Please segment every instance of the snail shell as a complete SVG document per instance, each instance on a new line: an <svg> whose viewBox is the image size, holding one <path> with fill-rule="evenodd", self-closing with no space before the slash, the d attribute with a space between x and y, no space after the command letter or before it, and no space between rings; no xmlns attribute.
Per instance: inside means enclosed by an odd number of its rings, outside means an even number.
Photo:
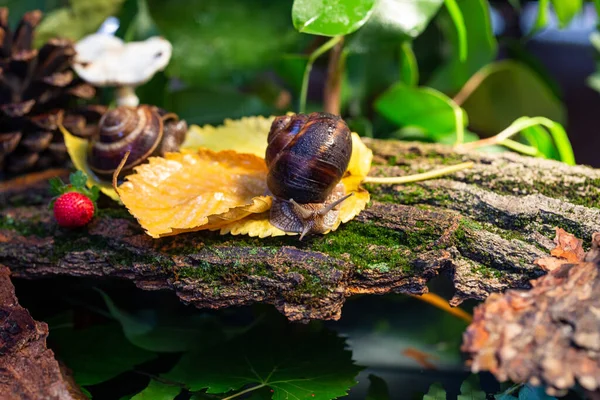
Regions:
<svg viewBox="0 0 600 400"><path fill-rule="evenodd" d="M267 180L267 185L274 196L285 199L292 199L301 204L324 202L339 182L347 169L352 151L351 131L340 117L326 113L313 113L308 115L298 115L278 117L274 120L268 136L268 145L265 159L269 170Z"/></svg>
<svg viewBox="0 0 600 400"><path fill-rule="evenodd" d="M268 145L265 158L268 168L267 185L274 197L270 215L271 224L287 232L296 232L301 234L301 240L307 233L322 233L331 229L337 219L339 204L351 195L344 195L344 188L340 181L348 166L352 151L352 141L350 129L340 117L326 113L313 113L308 115L298 115L277 117L272 124L268 137Z"/></svg>
<svg viewBox="0 0 600 400"><path fill-rule="evenodd" d="M169 113L154 106L143 105L136 107L121 106L106 112L99 121L98 128L91 140L88 150L88 163L91 169L100 176L107 177L112 175L125 155L129 150L130 154L123 168L124 173L130 172L132 168L144 162L149 156L161 156L168 152L177 151L185 138L187 127L186 121L180 121L175 114Z"/></svg>

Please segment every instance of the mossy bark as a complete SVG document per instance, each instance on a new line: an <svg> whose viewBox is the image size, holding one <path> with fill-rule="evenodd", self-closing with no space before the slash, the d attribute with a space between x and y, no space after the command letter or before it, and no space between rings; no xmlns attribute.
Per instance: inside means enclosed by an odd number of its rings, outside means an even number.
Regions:
<svg viewBox="0 0 600 400"><path fill-rule="evenodd" d="M57 227L45 205L48 200L45 179L29 178L0 184L0 262L10 266L14 276L28 278L56 275L115 277L131 280L144 289L172 289L184 301L200 307L216 308L259 302L272 303L292 320L338 319L345 298L357 293L423 293L430 279L439 274L448 274L457 289L451 303L456 304L467 298L483 299L491 293L510 288L528 287L529 280L544 274L532 261L547 255L553 245L554 227L561 227L588 242L593 232L600 231L600 170L579 166L572 167L553 161L523 157L510 153L454 153L451 147L390 141L364 140L376 155L371 175L389 176L406 175L464 161L475 161L475 167L440 179L399 186L367 185L373 199L372 204L354 220L325 236L313 236L300 242L297 237L263 239L199 232L155 240L146 235L124 209L103 203L95 220L85 229L69 231Z"/></svg>
<svg viewBox="0 0 600 400"><path fill-rule="evenodd" d="M26 309L20 306L15 295L14 288L9 279L10 271L4 266L0 265L0 395L3 400L32 400L41 399L74 400L87 399L76 384L65 367L59 364L54 358L54 353L46 347L46 339L48 335L48 327L46 323L35 321Z"/></svg>

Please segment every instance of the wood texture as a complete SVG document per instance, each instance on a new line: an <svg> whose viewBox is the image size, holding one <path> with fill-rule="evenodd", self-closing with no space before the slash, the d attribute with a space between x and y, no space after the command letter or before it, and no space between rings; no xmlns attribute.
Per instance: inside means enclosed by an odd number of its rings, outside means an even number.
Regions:
<svg viewBox="0 0 600 400"><path fill-rule="evenodd" d="M57 227L46 207L49 198L45 179L30 178L0 184L0 262L8 266L16 277L35 278L62 275L128 279L144 290L170 289L183 301L200 307L217 308L260 302L273 304L291 320L338 319L346 297L359 293L424 293L429 280L440 274L448 275L456 289L453 305L467 298L484 299L492 292L529 287L529 280L545 274L533 261L547 255L554 246L555 227L563 228L589 243L593 232L600 231L600 171L582 166L569 167L559 162L523 157L510 153L454 153L451 147L390 141L364 140L374 150L375 162L370 174L385 176L406 175L464 161L475 161L475 167L444 178L402 186L367 185L374 201L369 208L337 231L325 236L313 236L300 242L297 237L261 239L201 232L154 240L145 234L125 210L104 199L96 219L85 229L69 231Z"/></svg>
<svg viewBox="0 0 600 400"><path fill-rule="evenodd" d="M45 323L35 321L26 309L20 306L9 278L10 272L7 267L0 265L0 397L4 400L36 400L40 399L59 400L87 399L65 370L54 358L54 353L46 347L46 339L48 335L48 327Z"/></svg>

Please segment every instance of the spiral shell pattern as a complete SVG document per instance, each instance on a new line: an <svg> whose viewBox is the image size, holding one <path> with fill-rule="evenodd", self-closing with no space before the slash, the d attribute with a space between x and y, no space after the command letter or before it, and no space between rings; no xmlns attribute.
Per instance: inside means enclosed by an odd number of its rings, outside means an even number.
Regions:
<svg viewBox="0 0 600 400"><path fill-rule="evenodd" d="M265 158L269 171L267 179L267 184L273 195L283 199L292 199L300 204L323 203L343 176L348 166L352 151L352 142L350 130L344 121L338 116L326 113L312 113L308 115L300 114L296 115L277 117L272 124L268 137L268 145Z"/></svg>
<svg viewBox="0 0 600 400"><path fill-rule="evenodd" d="M142 105L134 108L123 106L107 111L100 120L97 131L93 137L88 148L88 162L92 170L101 176L112 175L127 152L131 152L124 166L124 170L129 170L133 167L142 163L151 155L158 155L164 146L162 143L165 135L164 118L157 107ZM177 145L181 144L182 138Z"/></svg>

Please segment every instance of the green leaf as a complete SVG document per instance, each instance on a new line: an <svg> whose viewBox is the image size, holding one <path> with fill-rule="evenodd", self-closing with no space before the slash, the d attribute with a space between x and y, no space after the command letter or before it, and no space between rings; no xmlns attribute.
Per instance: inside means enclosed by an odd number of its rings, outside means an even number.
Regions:
<svg viewBox="0 0 600 400"><path fill-rule="evenodd" d="M587 78L587 84L593 89L599 92L600 92L600 71L596 71L598 72L595 72Z"/></svg>
<svg viewBox="0 0 600 400"><path fill-rule="evenodd" d="M480 389L479 379L477 375L470 375L462 384L460 388L460 392L461 394L457 396L457 400L486 400L486 396L485 392Z"/></svg>
<svg viewBox="0 0 600 400"><path fill-rule="evenodd" d="M186 353L172 371L164 376L169 380L183 383L192 391L207 389L207 393L225 393L246 388L244 392L251 392L266 386L273 390L273 399L280 400L292 398L303 399L328 400L346 395L349 388L355 384L355 377L361 368L353 364L350 351L345 349L345 340L334 333L323 329L316 329L316 325L303 326L291 325L279 319L277 323L262 324L234 340L215 346L204 352Z"/></svg>
<svg viewBox="0 0 600 400"><path fill-rule="evenodd" d="M379 97L375 103L375 109L382 115L397 125L404 127L418 127L435 140L464 128L466 124L466 116L452 100L443 94L431 88L420 88L410 87L401 83L397 83Z"/></svg>
<svg viewBox="0 0 600 400"><path fill-rule="evenodd" d="M421 34L439 10L444 0L378 0L371 16L363 27L348 38L346 48L353 53L361 53L372 52L376 49L384 47L396 47L400 41L413 39Z"/></svg>
<svg viewBox="0 0 600 400"><path fill-rule="evenodd" d="M518 400L558 400L554 397L550 396L546 394L543 387L535 387L528 384L523 386L519 392Z"/></svg>
<svg viewBox="0 0 600 400"><path fill-rule="evenodd" d="M563 124L566 120L566 113L563 105L541 78L528 67L520 63L508 60L490 64L479 71L476 79L481 81L466 99L460 92L455 98L463 97L462 106L469 115L470 128L484 136L496 134L518 118L524 115L543 116Z"/></svg>
<svg viewBox="0 0 600 400"><path fill-rule="evenodd" d="M52 196L58 196L64 192L64 186L65 186L61 179L57 177L54 177L49 180L50 189L49 189Z"/></svg>
<svg viewBox="0 0 600 400"><path fill-rule="evenodd" d="M118 320L122 327L124 334L131 343L146 350L158 352L178 352L195 349L203 349L225 340L231 336L231 332L226 332L218 321L213 317L203 314L195 313L191 315L176 315L158 310L144 310L137 314L132 314L118 308L110 298L103 292L98 290L103 298L111 315Z"/></svg>
<svg viewBox="0 0 600 400"><path fill-rule="evenodd" d="M435 383L430 386L428 393L423 396L423 400L446 400L446 392L440 383Z"/></svg>
<svg viewBox="0 0 600 400"><path fill-rule="evenodd" d="M98 186L93 186L89 191L90 199L95 202L98 198L100 193L100 190Z"/></svg>
<svg viewBox="0 0 600 400"><path fill-rule="evenodd" d="M368 378L369 378L370 384L367 395L366 400L389 400L390 396L387 384L384 380L374 375L370 374Z"/></svg>
<svg viewBox="0 0 600 400"><path fill-rule="evenodd" d="M155 380L151 380L148 386L141 392L132 397L131 396L131 400L173 400L181 392L182 388L178 386L168 385L164 383Z"/></svg>
<svg viewBox="0 0 600 400"><path fill-rule="evenodd" d="M517 147L518 143L509 144L508 142L512 136L528 128L536 126L542 126L547 129L553 140L559 155L560 160L570 165L575 165L575 160L571 144L564 128L562 125L547 118L541 117L521 117L516 120L496 136L497 143L519 150Z"/></svg>
<svg viewBox="0 0 600 400"><path fill-rule="evenodd" d="M83 172L78 170L78 171L71 173L69 177L70 182L72 186L76 189L81 189L86 187L87 177Z"/></svg>
<svg viewBox="0 0 600 400"><path fill-rule="evenodd" d="M293 29L289 21L291 0L247 0L243 1L233 0L147 0L150 13L161 34L173 44L172 58L166 70L168 76L178 78L190 84L197 85L227 81L231 82L235 74L248 74L252 71L269 68L284 52L295 52L300 44L307 39ZM197 113L203 112L199 108Z"/></svg>
<svg viewBox="0 0 600 400"><path fill-rule="evenodd" d="M292 18L294 26L300 32L317 35L328 36L333 36L346 35L355 31L365 24L372 12L376 0L294 0L292 11Z"/></svg>
<svg viewBox="0 0 600 400"><path fill-rule="evenodd" d="M548 22L548 18L549 0L539 0L537 5L538 7L536 19L529 34L533 34L537 32L546 26Z"/></svg>
<svg viewBox="0 0 600 400"><path fill-rule="evenodd" d="M445 0L446 7L451 18L455 26L457 34L458 44L458 49L459 59L462 63L466 60L468 48L467 30L465 24L462 12L458 5L456 0Z"/></svg>
<svg viewBox="0 0 600 400"><path fill-rule="evenodd" d="M74 40L78 40L87 35L96 31L107 17L117 15L123 4L124 0L69 0L69 7L65 7L54 10L48 13L42 21L36 30L35 41L38 47L53 37L65 37Z"/></svg>
<svg viewBox="0 0 600 400"><path fill-rule="evenodd" d="M582 0L551 0L553 7L558 19L560 28L565 28L574 17L576 15L580 12L583 4Z"/></svg>
<svg viewBox="0 0 600 400"><path fill-rule="evenodd" d="M152 17L146 0L128 0L124 6L120 18L120 26L117 35L123 38L125 42L136 41L140 41L159 34L158 29Z"/></svg>
<svg viewBox="0 0 600 400"><path fill-rule="evenodd" d="M74 378L79 385L92 385L103 382L131 369L135 366L155 358L155 354L141 349L129 343L123 334L119 325L114 323L99 325L82 330L75 330L71 327L64 325L55 329L51 329L49 338L55 351L60 359L73 370Z"/></svg>
<svg viewBox="0 0 600 400"><path fill-rule="evenodd" d="M82 392L88 399L92 399L92 396L90 392L86 389L82 387L80 387L80 388Z"/></svg>
<svg viewBox="0 0 600 400"><path fill-rule="evenodd" d="M493 396L497 400L556 400L556 398L551 396L547 395L543 387L538 387L532 386L528 384L524 385L520 384L522 385L517 385L510 388L503 393ZM513 395L519 388L518 397Z"/></svg>
<svg viewBox="0 0 600 400"><path fill-rule="evenodd" d="M537 156L542 156L546 158L560 160L560 156L548 131L541 126L532 126L520 132L520 136L528 143L539 151L540 154Z"/></svg>
<svg viewBox="0 0 600 400"><path fill-rule="evenodd" d="M419 79L419 73L417 61L414 53L412 49L412 43L408 41L404 41L400 47L400 81L410 86L417 86Z"/></svg>
<svg viewBox="0 0 600 400"><path fill-rule="evenodd" d="M495 59L497 52L497 43L493 33L490 19L488 2L484 0L464 0L457 3L462 14L467 34L467 59L463 62L460 58L460 41L454 24L448 15L442 14L437 20L444 37L448 38L452 51L449 61L435 72L428 85L446 93L457 93L470 77L482 67Z"/></svg>

